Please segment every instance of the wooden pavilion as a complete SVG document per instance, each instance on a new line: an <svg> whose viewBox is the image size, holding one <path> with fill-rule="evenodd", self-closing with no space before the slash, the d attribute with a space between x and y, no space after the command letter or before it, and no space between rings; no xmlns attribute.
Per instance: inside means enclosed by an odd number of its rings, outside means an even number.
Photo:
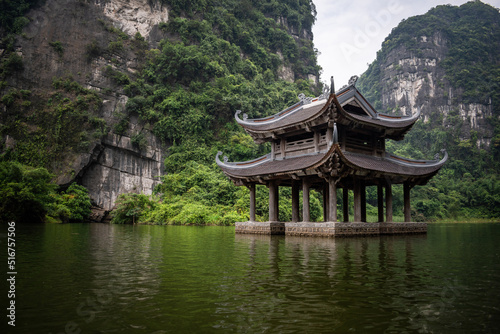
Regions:
<svg viewBox="0 0 500 334"><path fill-rule="evenodd" d="M447 153L443 149L444 156L441 160L437 154L434 160L412 160L388 153L385 149L386 139L401 140L419 117L419 113L409 116L395 116L378 113L355 87L357 77L353 76L348 85L335 92L332 78L331 89L327 88L321 96L312 98L299 94L299 102L274 115L258 119L250 119L244 114L240 117L241 111L236 112L235 119L257 143L271 142L271 153L253 160L244 162L228 162L227 157L220 161L221 151L217 154L216 161L225 174L238 186L247 186L250 191L250 221L236 223L236 233L280 234L321 236L389 234L396 233L425 233L428 226L424 223L412 223L410 212L410 189L416 185L423 185L436 174L447 160ZM257 222L255 217L256 184L266 185L269 189L269 222ZM393 223L392 200L392 184L404 184L404 223ZM292 222L279 222L279 187L292 187ZM312 187L323 193L323 210L324 222L310 222L309 195ZM378 223L366 223L366 186L377 186L378 208ZM337 222L337 188L342 188L343 222ZM354 193L354 221L349 223L349 189ZM303 201L301 222L299 199L301 188Z"/></svg>

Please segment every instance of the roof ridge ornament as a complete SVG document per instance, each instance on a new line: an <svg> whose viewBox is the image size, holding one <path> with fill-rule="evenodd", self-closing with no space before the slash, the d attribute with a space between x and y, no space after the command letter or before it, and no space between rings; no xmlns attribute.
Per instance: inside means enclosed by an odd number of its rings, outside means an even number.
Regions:
<svg viewBox="0 0 500 334"><path fill-rule="evenodd" d="M306 105L311 103L313 99L313 97L306 97L304 93L300 93L298 96L299 100L301 101L303 105Z"/></svg>
<svg viewBox="0 0 500 334"><path fill-rule="evenodd" d="M323 88L322 94L318 97L318 101L319 100L327 99L329 95L330 93L331 95L331 91L329 86L325 84Z"/></svg>
<svg viewBox="0 0 500 334"><path fill-rule="evenodd" d="M348 85L351 86L355 86L357 81L360 78L356 75L353 76L352 75L348 82Z"/></svg>
<svg viewBox="0 0 500 334"><path fill-rule="evenodd" d="M220 151L219 150L216 156L216 163L219 165L223 164L220 160L220 157L223 153ZM224 155L223 158L224 164L229 163L228 162L229 160L227 156Z"/></svg>
<svg viewBox="0 0 500 334"><path fill-rule="evenodd" d="M332 75L330 81L331 81L330 90L330 94L334 94L335 92L334 78Z"/></svg>
<svg viewBox="0 0 500 334"><path fill-rule="evenodd" d="M444 148L439 151L441 152L439 153L437 153L435 154L434 159L435 160L439 160L440 157L440 153L441 153L446 156L447 154L446 148L445 150Z"/></svg>
<svg viewBox="0 0 500 334"><path fill-rule="evenodd" d="M237 110L235 114L235 118L238 119L240 118L238 117L242 112L241 110ZM245 113L243 113L242 118L243 121L247 121L248 117L249 116Z"/></svg>

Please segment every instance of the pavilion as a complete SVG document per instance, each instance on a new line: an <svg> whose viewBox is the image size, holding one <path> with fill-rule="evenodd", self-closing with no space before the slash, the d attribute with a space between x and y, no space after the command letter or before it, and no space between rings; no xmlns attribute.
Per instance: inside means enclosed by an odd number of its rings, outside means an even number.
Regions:
<svg viewBox="0 0 500 334"><path fill-rule="evenodd" d="M419 118L420 113L408 116L396 116L378 113L355 87L357 77L353 76L347 85L335 91L332 77L331 89L327 87L321 96L314 98L299 95L299 102L271 116L257 119L248 119L247 115L237 111L235 116L236 120L257 143L271 142L271 153L253 160L244 162L228 162L227 157L220 161L221 151L217 154L216 161L225 174L235 185L248 187L250 191L250 221L236 223L236 233L276 234L322 236L392 234L403 233L425 233L428 229L426 223L412 223L410 211L410 191L414 186L425 184L436 174L449 157L444 149L442 160L437 153L434 160L414 160L401 157L385 152L386 139L401 140ZM255 212L256 184L266 185L269 189L269 222L257 222ZM292 187L292 222L279 222L279 187ZM392 184L403 184L404 194L404 223L393 223L393 204ZM378 223L366 223L366 186L377 186ZM310 222L310 189L316 189L323 193L323 210L324 222ZM337 220L337 189L342 189L343 223ZM349 222L349 189L354 192L354 221ZM302 190L302 221L300 215L300 190Z"/></svg>

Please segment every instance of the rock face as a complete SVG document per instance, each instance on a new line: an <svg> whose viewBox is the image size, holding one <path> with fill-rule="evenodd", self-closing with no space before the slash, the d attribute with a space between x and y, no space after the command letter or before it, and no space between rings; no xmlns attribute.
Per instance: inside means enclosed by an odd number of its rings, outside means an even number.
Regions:
<svg viewBox="0 0 500 334"><path fill-rule="evenodd" d="M276 19L278 24L282 25L293 38L297 41L301 39L307 40L313 42L313 36L312 31L303 28L300 31L292 25L289 24L287 18L281 16ZM290 82L295 82L295 75L293 69L291 65L282 64L278 71L278 75L280 79ZM316 86L319 84L319 75L309 73L307 76L307 79ZM283 55L278 51L278 55L283 62Z"/></svg>
<svg viewBox="0 0 500 334"><path fill-rule="evenodd" d="M159 23L168 21L168 15L167 8L162 4L161 0L97 0L96 2L101 8L105 16L112 21L114 26L131 36L133 36L138 32L143 36L151 40L153 36L150 36L152 31L157 27Z"/></svg>
<svg viewBox="0 0 500 334"><path fill-rule="evenodd" d="M88 152L81 153L69 152L53 171L57 176L57 183L64 185L77 181L87 187L97 211L112 209L119 194L133 192L151 194L155 185L159 183L164 159L160 141L133 115L129 116L127 128L119 134L114 133L115 125L123 118L128 98L106 73L107 67L133 78L142 60L140 55L132 48L122 47L111 49L112 43L120 43L119 31L111 28L118 28L131 36L130 41L138 31L152 46L161 37L157 24L168 20L168 13L159 0L107 0L99 1L59 0L47 0L38 8L28 13L31 23L26 26L21 37L17 39L15 47L17 53L22 56L24 69L9 79L9 86L21 89L28 89L41 96L47 96L53 92L52 82L54 78L70 77L84 87L96 91L103 100L100 110L95 116L105 120L109 132L94 142ZM89 47L93 43L100 52L97 56L89 57ZM56 53L49 43L58 41L64 52ZM140 147L132 143L132 138L139 135L145 140ZM95 215L102 218L102 214Z"/></svg>
<svg viewBox="0 0 500 334"><path fill-rule="evenodd" d="M159 177L162 171L162 152L156 138L152 136L148 141L149 145L141 150L137 149L131 142L131 138L114 134L108 134L101 144L97 155L94 155L91 163L87 165L84 173L82 173L81 182L89 191L92 195L94 201L97 206L106 210L111 210L119 194L126 193L140 193L151 194L153 188L160 182Z"/></svg>
<svg viewBox="0 0 500 334"><path fill-rule="evenodd" d="M454 88L446 78L445 71L439 64L446 56L448 52L447 41L441 33L437 32L430 36L420 36L412 51L401 45L392 50L379 62L381 93L381 110L388 110L399 114L408 115L421 112L421 119L425 122L442 122L442 127L450 127L450 116L458 116L462 119L461 139L469 139L472 130L479 130L478 147L488 149L491 143L494 129L488 120L493 114L491 103L462 103L463 90ZM413 50L419 50L418 54Z"/></svg>
<svg viewBox="0 0 500 334"><path fill-rule="evenodd" d="M6 79L0 81L0 91L2 95L12 89L16 95L16 105L5 113L10 125L15 123L17 110L23 112L22 118L25 133L2 133L0 140L0 153L10 150L14 151L24 143L31 144L32 140L25 139L33 133L44 135L51 133L43 144L32 149L26 155L34 156L31 152L36 150L49 161L26 162L47 167L56 175L56 182L62 186L66 186L76 181L87 187L96 209L94 216L97 221L104 216L103 212L113 208L119 194L133 192L151 194L162 172L164 156L160 141L152 132L152 127L131 111L131 102L127 111L128 95L138 97L133 91L140 85L137 75L147 60L148 51L157 47L158 43L165 38L177 39L171 33L159 28L160 23L169 21L169 14L164 0L43 0L25 15L30 20L15 41L14 48L19 57L18 65ZM312 49L312 35L308 29L298 29L289 24L285 18L279 18L279 22L298 44ZM317 71L313 68L311 73L295 69L292 60L282 64L278 75L285 80L292 81L296 79L294 71L318 85ZM64 126L72 135L59 136L59 131L52 131L51 125L74 111L85 126ZM0 44L0 61L2 65L11 50ZM47 114L43 127L39 118L33 117L37 114ZM314 57L309 57L311 63L306 65L316 66ZM0 111L6 111L7 107L0 101ZM75 125L70 116L66 124ZM32 100L23 100L25 95L29 95ZM202 13L195 13L198 20ZM79 108L86 103L92 107L83 107Z"/></svg>

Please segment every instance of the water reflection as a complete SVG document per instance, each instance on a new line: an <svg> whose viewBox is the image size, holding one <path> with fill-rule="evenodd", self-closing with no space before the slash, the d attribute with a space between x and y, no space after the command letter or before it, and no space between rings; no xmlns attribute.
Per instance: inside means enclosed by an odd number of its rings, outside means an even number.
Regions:
<svg viewBox="0 0 500 334"><path fill-rule="evenodd" d="M304 330L326 331L335 328L341 331L350 331L359 327L361 316L365 325L362 329L373 331L387 329L397 332L407 328L412 328L410 314L404 294L413 295L427 284L425 272L416 272L414 264L414 247L418 247L426 242L427 236L401 236L354 238L309 238L253 235L235 235L235 241L247 247L250 265L247 276L257 281L266 295L274 295L275 299L269 298L258 307L268 309L263 316L268 318L272 309L286 309L286 313L293 316L295 326ZM267 250L268 272L272 274L273 284L262 285L262 277L267 273L262 271L264 263L256 254ZM272 330L282 330L285 328L277 327ZM252 280L245 284L256 284Z"/></svg>
<svg viewBox="0 0 500 334"><path fill-rule="evenodd" d="M78 305L76 310L82 330L99 327L102 333L115 331L119 329L125 330L129 328L146 328L140 315L144 313L141 308L134 308L143 303L154 303L153 296L158 295L160 286L160 270L163 259L163 255L161 247L161 239L157 234L154 227L140 228L133 226L125 228L120 226L104 224L93 224L90 230L90 242L92 246L89 253L92 258L92 267L93 275L90 279L90 288L85 298Z"/></svg>
<svg viewBox="0 0 500 334"><path fill-rule="evenodd" d="M69 323L84 333L132 333L309 332L328 333L332 332L409 333L488 331L499 326L500 269L498 265L500 225L468 226L431 225L428 235L351 238L308 238L233 234L235 229L218 227L132 226L82 224L78 225L49 225L20 228L18 253L19 263L19 327L23 333L61 333Z"/></svg>

